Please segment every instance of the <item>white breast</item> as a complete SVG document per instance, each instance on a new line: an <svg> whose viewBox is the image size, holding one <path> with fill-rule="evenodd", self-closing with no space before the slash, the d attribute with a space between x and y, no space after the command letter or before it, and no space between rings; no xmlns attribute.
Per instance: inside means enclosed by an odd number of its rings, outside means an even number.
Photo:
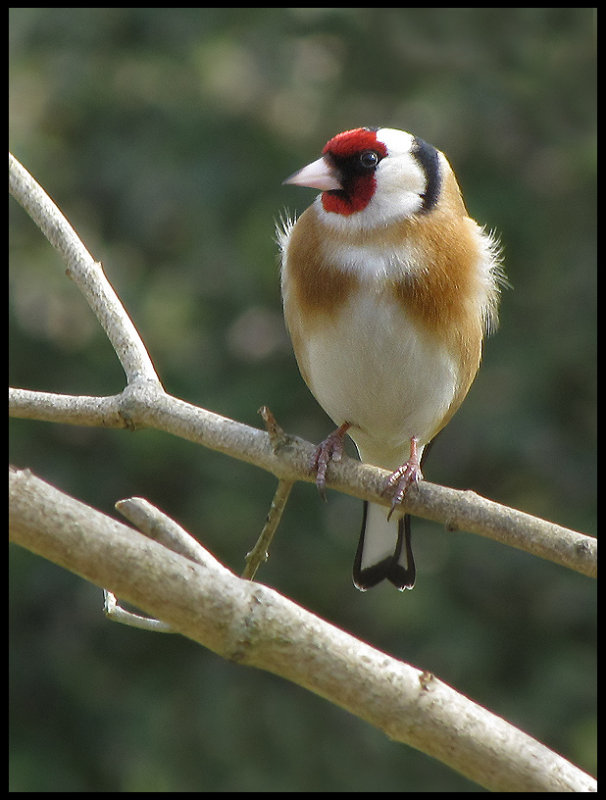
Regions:
<svg viewBox="0 0 606 800"><path fill-rule="evenodd" d="M353 424L350 434L358 446L362 460L394 469L407 458L411 436L417 436L421 444L426 443L449 408L457 389L456 367L446 350L421 331L407 315L403 308L382 289L371 289L370 281L366 291L358 293L321 327L317 326L308 338L306 344L310 387L318 401L337 425L347 421Z"/></svg>

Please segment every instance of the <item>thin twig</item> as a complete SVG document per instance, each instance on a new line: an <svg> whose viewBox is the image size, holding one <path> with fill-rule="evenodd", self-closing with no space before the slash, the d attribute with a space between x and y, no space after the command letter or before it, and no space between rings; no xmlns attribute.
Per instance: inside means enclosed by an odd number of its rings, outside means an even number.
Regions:
<svg viewBox="0 0 606 800"><path fill-rule="evenodd" d="M132 627L156 633L175 633L176 631L168 624L158 619L144 616L129 611L120 606L114 594L104 588L104 613L109 620Z"/></svg>
<svg viewBox="0 0 606 800"><path fill-rule="evenodd" d="M266 522L258 539L253 548L247 553L245 567L241 577L249 580L253 580L260 566L267 561L269 554L269 548L280 521L294 482L280 479L266 518ZM269 407L263 406L259 409L259 413L263 418L273 452L277 454L280 450L292 446L292 438L288 436L277 422Z"/></svg>
<svg viewBox="0 0 606 800"><path fill-rule="evenodd" d="M269 554L269 548L278 526L292 488L294 484L290 481L280 480L267 515L266 522L258 539L253 548L246 554L246 564L242 574L242 578L253 580L260 566L267 561Z"/></svg>

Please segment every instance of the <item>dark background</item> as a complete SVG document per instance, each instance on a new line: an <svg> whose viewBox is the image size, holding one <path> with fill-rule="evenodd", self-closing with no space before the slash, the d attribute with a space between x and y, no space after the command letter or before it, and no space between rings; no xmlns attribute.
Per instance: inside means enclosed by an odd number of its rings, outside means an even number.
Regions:
<svg viewBox="0 0 606 800"><path fill-rule="evenodd" d="M511 289L503 293L500 331L487 342L483 367L463 407L435 446L424 472L429 480L478 492L505 504L595 535L596 124L594 14L593 9L13 9L10 13L10 147L53 197L105 270L131 315L169 393L259 428L258 407L267 403L286 430L318 442L332 427L300 379L282 324L274 223L284 209L301 212L313 199L314 191L281 186L282 179L318 156L325 141L341 130L368 124L410 130L443 150L454 167L472 217L500 233ZM11 789L51 791L474 791L479 787L328 703L269 674L233 665L183 638L136 631L105 621L100 590L15 546L11 552ZM360 503L332 492L324 505L310 484L296 486L261 580L366 641L439 677L588 770L595 770L595 587L591 580L515 550L418 520L413 527L419 575L416 590L402 595L385 585L363 595L352 587L351 570L361 516ZM155 431L131 433L12 420L10 460L109 514L120 498L139 494L168 512L237 572L261 528L276 482L262 471ZM112 394L122 390L125 378L109 344L57 255L18 205L10 200L10 379L13 386L78 394Z"/></svg>

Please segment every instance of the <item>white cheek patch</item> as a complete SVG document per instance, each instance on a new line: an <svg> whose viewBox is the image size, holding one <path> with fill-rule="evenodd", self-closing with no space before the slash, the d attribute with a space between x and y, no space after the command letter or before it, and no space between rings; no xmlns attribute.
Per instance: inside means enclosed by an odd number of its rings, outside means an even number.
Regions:
<svg viewBox="0 0 606 800"><path fill-rule="evenodd" d="M328 227L340 232L354 233L358 231L370 230L382 227L398 220L406 219L420 211L423 205L423 199L420 193L424 187L424 180L418 181L419 175L415 174L415 183L419 190L413 191L407 190L398 185L390 188L384 180L379 194L379 184L375 194L365 208L352 214L346 215L324 210L320 195L314 201L320 221Z"/></svg>

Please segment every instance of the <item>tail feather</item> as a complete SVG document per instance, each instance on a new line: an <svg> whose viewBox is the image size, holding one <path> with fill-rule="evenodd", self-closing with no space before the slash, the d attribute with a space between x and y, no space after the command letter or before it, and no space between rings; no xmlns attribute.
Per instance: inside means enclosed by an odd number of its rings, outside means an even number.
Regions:
<svg viewBox="0 0 606 800"><path fill-rule="evenodd" d="M386 579L400 590L413 589L416 572L411 543L411 531L410 516L406 515L398 520L387 520L387 509L365 502L362 528L353 568L353 578L355 586L362 591L369 589Z"/></svg>

